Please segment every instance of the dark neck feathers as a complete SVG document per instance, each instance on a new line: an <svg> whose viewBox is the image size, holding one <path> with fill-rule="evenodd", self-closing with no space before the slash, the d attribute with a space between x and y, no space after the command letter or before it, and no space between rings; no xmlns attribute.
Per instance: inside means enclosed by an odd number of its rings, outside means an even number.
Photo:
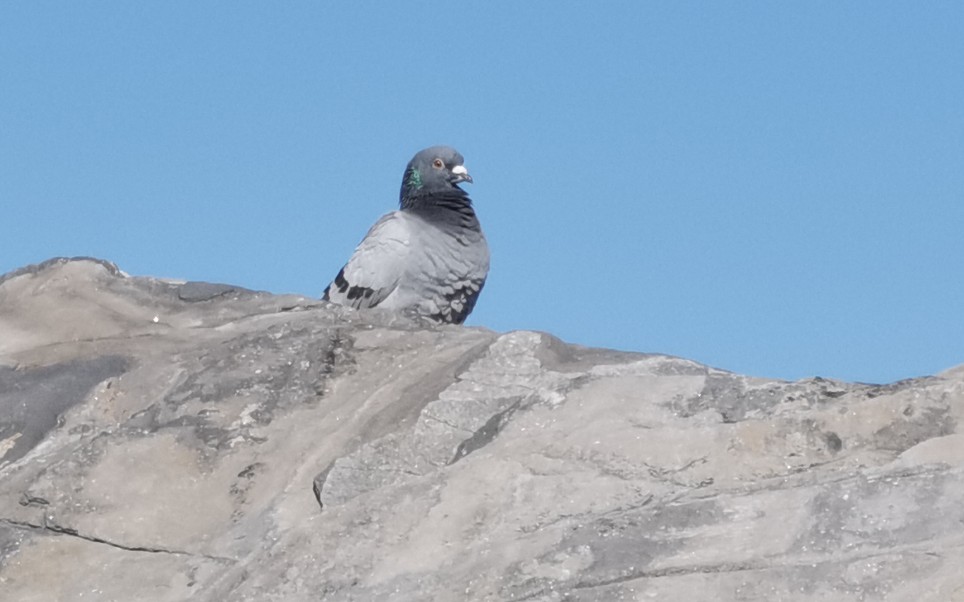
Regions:
<svg viewBox="0 0 964 602"><path fill-rule="evenodd" d="M466 192L457 187L453 186L449 190L428 192L423 189L417 190L403 196L400 203L401 210L410 212L418 215L429 221L441 223L447 223L478 231L480 226L472 205L472 201Z"/></svg>

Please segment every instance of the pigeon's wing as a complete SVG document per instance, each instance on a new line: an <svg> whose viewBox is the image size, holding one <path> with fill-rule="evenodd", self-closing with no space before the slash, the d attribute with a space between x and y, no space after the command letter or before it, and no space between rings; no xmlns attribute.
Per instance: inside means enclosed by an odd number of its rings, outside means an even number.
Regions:
<svg viewBox="0 0 964 602"><path fill-rule="evenodd" d="M404 275L411 248L411 226L409 218L401 212L397 211L385 215L375 223L360 243L349 260L325 291L323 298L338 304L359 308L375 307L393 292Z"/></svg>

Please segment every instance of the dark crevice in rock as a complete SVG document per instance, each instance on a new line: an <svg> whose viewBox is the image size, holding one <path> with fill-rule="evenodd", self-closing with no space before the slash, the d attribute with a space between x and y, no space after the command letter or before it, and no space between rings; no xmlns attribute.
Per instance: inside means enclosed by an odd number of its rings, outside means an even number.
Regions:
<svg viewBox="0 0 964 602"><path fill-rule="evenodd" d="M843 449L843 442L839 435L832 431L827 431L822 434L822 436L828 450L833 454L835 454Z"/></svg>
<svg viewBox="0 0 964 602"><path fill-rule="evenodd" d="M47 506L51 503L47 499L30 493L31 492L24 492L19 501L19 505L27 507L38 507Z"/></svg>
<svg viewBox="0 0 964 602"><path fill-rule="evenodd" d="M523 400L519 399L508 407L493 415L478 429L470 437L459 444L454 455L448 463L450 465L455 463L462 459L469 454L483 447L493 441L498 434L511 417L521 406Z"/></svg>
<svg viewBox="0 0 964 602"><path fill-rule="evenodd" d="M72 528L47 522L45 518L43 524L0 518L0 523L13 528L48 534L62 535L76 538L91 542L105 545L125 551L136 552L166 554L206 559L226 563L236 563L235 559L164 548L152 546L138 546L122 544L92 535L83 534Z"/></svg>
<svg viewBox="0 0 964 602"><path fill-rule="evenodd" d="M362 467L340 466L338 471L342 471L359 474L376 473L400 475L404 477L416 477L423 476L423 473L413 470L408 470L401 468L372 467L368 466ZM313 479L312 488L314 496L318 504L320 509L324 509L325 503L322 498L325 485L331 472L337 463L337 459L333 461L321 472Z"/></svg>
<svg viewBox="0 0 964 602"><path fill-rule="evenodd" d="M335 464L334 459L328 466L314 477L312 484L313 493L320 509L324 510L324 503L322 500L322 496L323 488L331 471Z"/></svg>

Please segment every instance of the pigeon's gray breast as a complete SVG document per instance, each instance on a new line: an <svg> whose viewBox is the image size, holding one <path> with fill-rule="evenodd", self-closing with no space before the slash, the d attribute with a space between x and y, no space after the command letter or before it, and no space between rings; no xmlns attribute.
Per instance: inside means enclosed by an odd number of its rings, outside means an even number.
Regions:
<svg viewBox="0 0 964 602"><path fill-rule="evenodd" d="M408 289L413 299L417 299L418 312L442 322L462 323L472 310L484 284L489 267L489 249L484 236L473 216L474 227L467 227L461 223L430 221L415 213L412 217L416 220L419 245L414 245L408 270L408 277L400 284L400 288Z"/></svg>
<svg viewBox="0 0 964 602"><path fill-rule="evenodd" d="M461 324L472 310L484 284L489 267L489 250L484 236L476 221L473 228L460 220L430 219L421 212L396 211L385 216L374 225L326 292L326 299L356 308L375 307L396 310L408 310L441 322Z"/></svg>

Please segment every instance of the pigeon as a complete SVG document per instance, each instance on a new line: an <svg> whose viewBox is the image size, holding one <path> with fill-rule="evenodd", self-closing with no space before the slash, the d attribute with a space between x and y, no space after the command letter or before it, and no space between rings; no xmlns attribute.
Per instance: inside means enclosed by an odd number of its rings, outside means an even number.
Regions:
<svg viewBox="0 0 964 602"><path fill-rule="evenodd" d="M356 308L380 307L445 323L462 324L473 309L486 280L489 267L489 250L470 198L458 185L463 182L473 182L458 151L448 146L433 146L417 153L406 167L401 184L399 210L384 215L370 229L347 262L324 292L323 300Z"/></svg>

